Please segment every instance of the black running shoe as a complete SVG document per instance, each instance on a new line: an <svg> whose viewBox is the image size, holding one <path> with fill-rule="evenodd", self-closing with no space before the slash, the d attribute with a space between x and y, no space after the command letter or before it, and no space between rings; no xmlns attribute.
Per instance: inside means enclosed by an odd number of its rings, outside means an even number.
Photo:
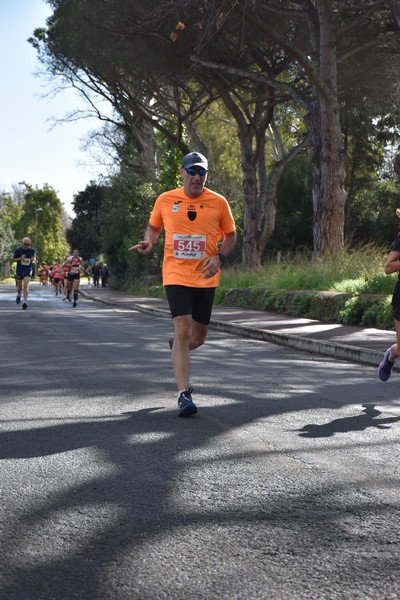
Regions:
<svg viewBox="0 0 400 600"><path fill-rule="evenodd" d="M22 306L22 309L26 310L28 307L27 303L25 301Z"/></svg>
<svg viewBox="0 0 400 600"><path fill-rule="evenodd" d="M77 302L75 301L74 301L72 306L75 307L77 306Z"/></svg>
<svg viewBox="0 0 400 600"><path fill-rule="evenodd" d="M19 304L20 304L21 300L21 296L18 294L16 298L16 303Z"/></svg>
<svg viewBox="0 0 400 600"><path fill-rule="evenodd" d="M193 387L188 386L186 390L179 395L178 402L178 416L183 417L188 417L197 413L197 408L192 399L191 394L193 391Z"/></svg>

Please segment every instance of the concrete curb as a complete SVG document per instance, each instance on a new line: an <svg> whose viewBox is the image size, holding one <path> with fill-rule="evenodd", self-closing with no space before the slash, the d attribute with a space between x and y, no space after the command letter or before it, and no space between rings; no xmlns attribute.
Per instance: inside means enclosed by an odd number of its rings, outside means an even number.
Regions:
<svg viewBox="0 0 400 600"><path fill-rule="evenodd" d="M305 337L275 332L267 329L259 330L251 328L220 321L211 321L211 327L237 336L250 338L296 349L305 352L309 352L342 360L359 363L372 366L376 366L382 360L382 353L345 344L328 342Z"/></svg>
<svg viewBox="0 0 400 600"><path fill-rule="evenodd" d="M219 320L212 319L210 325L210 329L212 329L237 336L266 342L295 349L303 352L307 352L342 360L376 367L382 359L382 352L375 351L335 342L324 341L290 334L280 333L266 329L257 329ZM135 302L128 302L123 304L123 309L134 310L147 314L154 315L164 318L170 318L170 314L168 310L151 307ZM84 290L82 294L85 298L111 306L118 307L118 304L96 296L85 295Z"/></svg>

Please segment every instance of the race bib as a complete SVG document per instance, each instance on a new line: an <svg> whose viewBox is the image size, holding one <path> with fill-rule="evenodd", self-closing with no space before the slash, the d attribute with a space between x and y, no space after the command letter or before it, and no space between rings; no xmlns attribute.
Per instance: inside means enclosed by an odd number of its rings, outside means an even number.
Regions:
<svg viewBox="0 0 400 600"><path fill-rule="evenodd" d="M173 253L175 258L184 259L193 259L200 260L205 258L206 244L206 235L173 234Z"/></svg>
<svg viewBox="0 0 400 600"><path fill-rule="evenodd" d="M31 262L31 259L29 258L22 258L20 262L21 265L26 266L30 266Z"/></svg>
<svg viewBox="0 0 400 600"><path fill-rule="evenodd" d="M72 268L71 266L70 273L73 274L78 274L79 272L79 267L73 266Z"/></svg>

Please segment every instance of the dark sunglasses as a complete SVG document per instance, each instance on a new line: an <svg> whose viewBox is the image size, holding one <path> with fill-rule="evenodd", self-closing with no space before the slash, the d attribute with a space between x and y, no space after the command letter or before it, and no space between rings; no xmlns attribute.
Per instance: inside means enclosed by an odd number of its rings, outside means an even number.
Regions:
<svg viewBox="0 0 400 600"><path fill-rule="evenodd" d="M187 173L191 176L193 176L197 174L201 176L199 177L203 177L206 175L207 171L205 168L201 168L189 167L188 168L184 168Z"/></svg>

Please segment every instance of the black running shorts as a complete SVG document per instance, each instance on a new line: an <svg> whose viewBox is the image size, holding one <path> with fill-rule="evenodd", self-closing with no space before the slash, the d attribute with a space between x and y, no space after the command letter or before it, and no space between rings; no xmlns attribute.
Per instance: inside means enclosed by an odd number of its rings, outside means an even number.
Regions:
<svg viewBox="0 0 400 600"><path fill-rule="evenodd" d="M30 271L23 273L19 273L16 275L16 279L19 280L24 280L25 277L31 277L31 271Z"/></svg>
<svg viewBox="0 0 400 600"><path fill-rule="evenodd" d="M187 315L191 315L194 320L207 326L210 322L212 309L216 288L199 288L176 285L166 285L165 288L168 301L172 317Z"/></svg>
<svg viewBox="0 0 400 600"><path fill-rule="evenodd" d="M400 281L399 279L396 283L394 290L391 304L392 304L393 311L393 315L395 320L400 321Z"/></svg>

